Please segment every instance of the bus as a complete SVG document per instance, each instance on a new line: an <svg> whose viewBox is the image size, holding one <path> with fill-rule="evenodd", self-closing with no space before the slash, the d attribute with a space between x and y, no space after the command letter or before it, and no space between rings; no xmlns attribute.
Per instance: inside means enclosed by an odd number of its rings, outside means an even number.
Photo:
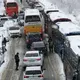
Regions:
<svg viewBox="0 0 80 80"><path fill-rule="evenodd" d="M18 5L16 1L14 0L5 0L4 3L5 1L4 5L5 3L6 13L8 16L13 16L14 13L18 14Z"/></svg>
<svg viewBox="0 0 80 80"><path fill-rule="evenodd" d="M24 13L24 34L27 35L27 33L34 32L38 32L42 34L43 34L44 30L44 19L42 15L39 11L38 9L26 9Z"/></svg>

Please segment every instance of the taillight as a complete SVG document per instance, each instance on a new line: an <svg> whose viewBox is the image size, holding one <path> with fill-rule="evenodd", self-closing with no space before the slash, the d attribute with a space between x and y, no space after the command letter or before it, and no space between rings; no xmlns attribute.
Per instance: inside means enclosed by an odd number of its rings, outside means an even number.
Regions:
<svg viewBox="0 0 80 80"><path fill-rule="evenodd" d="M30 40L27 40L27 44L29 41Z"/></svg>
<svg viewBox="0 0 80 80"><path fill-rule="evenodd" d="M41 75L37 76L39 77L43 77L42 73Z"/></svg>
<svg viewBox="0 0 80 80"><path fill-rule="evenodd" d="M42 38L39 39L42 41Z"/></svg>
<svg viewBox="0 0 80 80"><path fill-rule="evenodd" d="M39 59L35 59L39 61L40 59L41 61L41 58L37 58Z"/></svg>
<svg viewBox="0 0 80 80"><path fill-rule="evenodd" d="M29 76L24 76L24 78L29 78Z"/></svg>
<svg viewBox="0 0 80 80"><path fill-rule="evenodd" d="M23 59L23 61L27 61L27 59Z"/></svg>
<svg viewBox="0 0 80 80"><path fill-rule="evenodd" d="M43 29L41 27L41 33L43 33Z"/></svg>

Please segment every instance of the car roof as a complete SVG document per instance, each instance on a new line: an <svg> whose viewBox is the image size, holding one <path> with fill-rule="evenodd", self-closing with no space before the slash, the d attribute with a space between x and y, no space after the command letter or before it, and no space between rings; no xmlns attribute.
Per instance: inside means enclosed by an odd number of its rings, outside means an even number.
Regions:
<svg viewBox="0 0 80 80"><path fill-rule="evenodd" d="M40 36L40 33L28 33L26 37L37 35Z"/></svg>
<svg viewBox="0 0 80 80"><path fill-rule="evenodd" d="M41 70L41 66L28 66L30 67L26 67L26 71L35 70Z"/></svg>
<svg viewBox="0 0 80 80"><path fill-rule="evenodd" d="M37 9L29 9L29 8L25 10L25 16L36 15L40 15L39 10Z"/></svg>
<svg viewBox="0 0 80 80"><path fill-rule="evenodd" d="M45 46L43 41L37 41L39 42L34 42L31 44L35 47L44 47Z"/></svg>
<svg viewBox="0 0 80 80"><path fill-rule="evenodd" d="M27 51L26 54L38 53L40 52L36 50L37 51Z"/></svg>

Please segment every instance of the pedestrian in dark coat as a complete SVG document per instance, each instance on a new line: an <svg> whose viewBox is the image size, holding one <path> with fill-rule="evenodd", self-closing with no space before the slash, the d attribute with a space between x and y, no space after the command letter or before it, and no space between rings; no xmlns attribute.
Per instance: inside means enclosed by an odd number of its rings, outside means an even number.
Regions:
<svg viewBox="0 0 80 80"><path fill-rule="evenodd" d="M18 70L20 58L19 60L19 53L17 51L17 54L15 56L15 60L16 66L16 70Z"/></svg>
<svg viewBox="0 0 80 80"><path fill-rule="evenodd" d="M49 51L52 52L53 52L53 42L51 36L48 41L49 43Z"/></svg>
<svg viewBox="0 0 80 80"><path fill-rule="evenodd" d="M7 42L6 38L4 37L2 42L3 43L1 44L6 46L6 42Z"/></svg>

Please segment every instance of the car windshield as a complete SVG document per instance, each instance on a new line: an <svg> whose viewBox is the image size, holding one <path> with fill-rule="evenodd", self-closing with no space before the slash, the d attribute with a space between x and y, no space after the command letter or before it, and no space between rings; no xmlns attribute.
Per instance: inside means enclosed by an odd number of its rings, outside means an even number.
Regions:
<svg viewBox="0 0 80 80"><path fill-rule="evenodd" d="M33 34L28 36L30 37L28 38L38 38L42 37L38 34Z"/></svg>
<svg viewBox="0 0 80 80"><path fill-rule="evenodd" d="M7 7L16 7L17 5L15 2L13 3L7 3Z"/></svg>
<svg viewBox="0 0 80 80"><path fill-rule="evenodd" d="M62 22L70 22L71 20L67 18L60 18L62 19L57 19L53 21L53 23Z"/></svg>
<svg viewBox="0 0 80 80"><path fill-rule="evenodd" d="M50 10L46 12L48 14L50 12L59 12L59 10Z"/></svg>
<svg viewBox="0 0 80 80"><path fill-rule="evenodd" d="M35 15L33 16L26 16L25 22L31 22L40 21L40 20L39 16Z"/></svg>
<svg viewBox="0 0 80 80"><path fill-rule="evenodd" d="M29 75L41 74L41 71L39 70L33 70L29 71L24 72L26 73L24 74Z"/></svg>
<svg viewBox="0 0 80 80"><path fill-rule="evenodd" d="M26 54L26 57L37 57L39 55L36 53L31 53L33 54L29 53L31 54Z"/></svg>
<svg viewBox="0 0 80 80"><path fill-rule="evenodd" d="M73 32L65 34L65 36L69 36L80 35L80 32Z"/></svg>
<svg viewBox="0 0 80 80"><path fill-rule="evenodd" d="M19 30L19 27L10 27L9 30Z"/></svg>

